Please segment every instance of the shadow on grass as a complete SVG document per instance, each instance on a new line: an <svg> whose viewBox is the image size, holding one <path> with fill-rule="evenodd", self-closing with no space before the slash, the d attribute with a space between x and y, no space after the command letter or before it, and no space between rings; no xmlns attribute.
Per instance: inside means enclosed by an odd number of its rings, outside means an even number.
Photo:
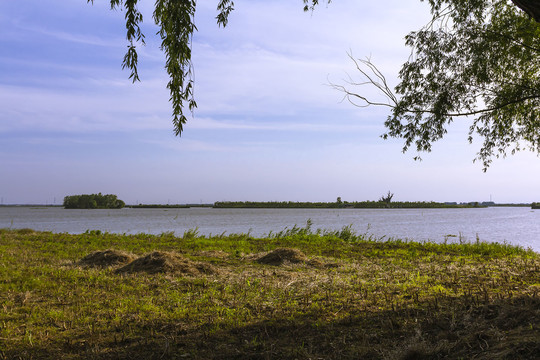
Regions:
<svg viewBox="0 0 540 360"><path fill-rule="evenodd" d="M239 359L400 359L404 360L423 359L537 359L540 352L540 299L536 296L493 301L480 305L465 305L468 299L456 298L445 305L438 305L426 310L400 309L393 311L361 311L348 317L322 323L315 314L305 314L294 318L264 320L248 326L209 331L212 327L204 324L193 330L185 329L181 323L154 323L150 326L136 328L129 324L106 333L85 332L63 343L50 342L46 348L39 348L30 343L3 353L0 345L0 359Z"/></svg>

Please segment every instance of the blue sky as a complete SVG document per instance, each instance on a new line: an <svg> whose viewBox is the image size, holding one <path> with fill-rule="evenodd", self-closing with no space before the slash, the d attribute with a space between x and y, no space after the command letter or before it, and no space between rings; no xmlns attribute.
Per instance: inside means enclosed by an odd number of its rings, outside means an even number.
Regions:
<svg viewBox="0 0 540 360"><path fill-rule="evenodd" d="M416 0L375 2L337 0L310 13L302 12L302 1L237 0L227 28L218 28L215 21L217 1L199 1L196 17L198 29L193 41L197 108L180 138L173 135L163 57L151 16L154 1L140 0L147 45L139 48L140 83L132 84L121 67L126 45L123 12L109 10L108 1L96 0L93 6L82 0L22 0L0 2L0 195L3 203L60 203L65 195L84 193L114 193L128 203L205 203L228 200L277 201L334 201L339 196L348 201L375 200L390 190L400 201L479 201L524 202L539 201L540 159L528 152L495 161L485 174L480 163L471 163L481 143L467 144L468 119L459 119L450 127L448 136L434 145L432 153L423 154L423 162L414 161L415 152L401 153L401 140L381 140L387 111L381 108L360 109L342 101L342 95L327 84L358 76L347 52L358 58L370 56L395 86L397 72L409 53L402 40L409 31L417 29L429 19L429 6Z"/></svg>

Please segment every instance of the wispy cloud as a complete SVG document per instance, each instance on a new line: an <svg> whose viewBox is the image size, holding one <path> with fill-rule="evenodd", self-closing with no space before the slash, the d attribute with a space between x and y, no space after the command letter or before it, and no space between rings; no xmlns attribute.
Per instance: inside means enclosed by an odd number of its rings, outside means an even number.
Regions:
<svg viewBox="0 0 540 360"><path fill-rule="evenodd" d="M117 48L122 46L126 40L120 37L114 38L104 38L92 35L76 33L74 32L67 32L45 28L43 27L23 25L22 24L18 26L22 30L34 33L36 35L40 35L52 38L58 40L93 46Z"/></svg>
<svg viewBox="0 0 540 360"><path fill-rule="evenodd" d="M305 133L306 132L324 132L322 133L338 132L364 131L368 129L377 129L381 128L373 122L356 122L358 123L332 121L327 123L299 122L267 121L245 121L223 120L217 120L210 118L195 118L189 126L194 129L215 130L241 130L264 131L289 131Z"/></svg>

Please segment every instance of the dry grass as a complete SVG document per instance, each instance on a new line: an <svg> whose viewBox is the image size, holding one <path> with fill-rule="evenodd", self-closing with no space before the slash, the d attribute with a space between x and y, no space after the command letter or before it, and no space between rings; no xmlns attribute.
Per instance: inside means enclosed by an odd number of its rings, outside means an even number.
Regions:
<svg viewBox="0 0 540 360"><path fill-rule="evenodd" d="M124 251L108 249L108 250L99 251L95 251L89 254L83 258L79 261L79 265L90 267L104 267L122 265L129 263L134 260L136 256L130 253Z"/></svg>
<svg viewBox="0 0 540 360"><path fill-rule="evenodd" d="M294 264L307 262L307 257L301 251L297 249L287 248L278 248L258 258L257 263L277 266L282 265L285 263L290 263Z"/></svg>
<svg viewBox="0 0 540 360"><path fill-rule="evenodd" d="M208 274L212 274L217 272L214 266L206 263L194 262L184 257L180 254L172 252L166 252L156 251L141 257L116 270L117 273L132 273L145 272L151 274L161 273L193 275Z"/></svg>

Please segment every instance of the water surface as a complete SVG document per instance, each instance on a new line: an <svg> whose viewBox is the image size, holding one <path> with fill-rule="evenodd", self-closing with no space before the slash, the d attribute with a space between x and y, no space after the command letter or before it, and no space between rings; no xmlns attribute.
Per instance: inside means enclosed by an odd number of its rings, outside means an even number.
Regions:
<svg viewBox="0 0 540 360"><path fill-rule="evenodd" d="M520 207L505 208L501 207L464 209L224 209L202 208L176 209L132 209L128 208L117 210L70 210L57 207L0 207L0 228L29 228L46 231L76 233L81 233L87 230L98 230L119 233L138 233L142 232L154 234L171 231L181 235L188 230L197 228L200 234L245 233L249 232L255 236L261 236L296 225L305 226L307 220L312 219L314 229L339 229L350 224L359 233L367 232L377 237L391 237L421 241L428 240L440 242L446 239L450 241L474 241L478 236L479 240L494 242L507 242L540 251L540 210Z"/></svg>

